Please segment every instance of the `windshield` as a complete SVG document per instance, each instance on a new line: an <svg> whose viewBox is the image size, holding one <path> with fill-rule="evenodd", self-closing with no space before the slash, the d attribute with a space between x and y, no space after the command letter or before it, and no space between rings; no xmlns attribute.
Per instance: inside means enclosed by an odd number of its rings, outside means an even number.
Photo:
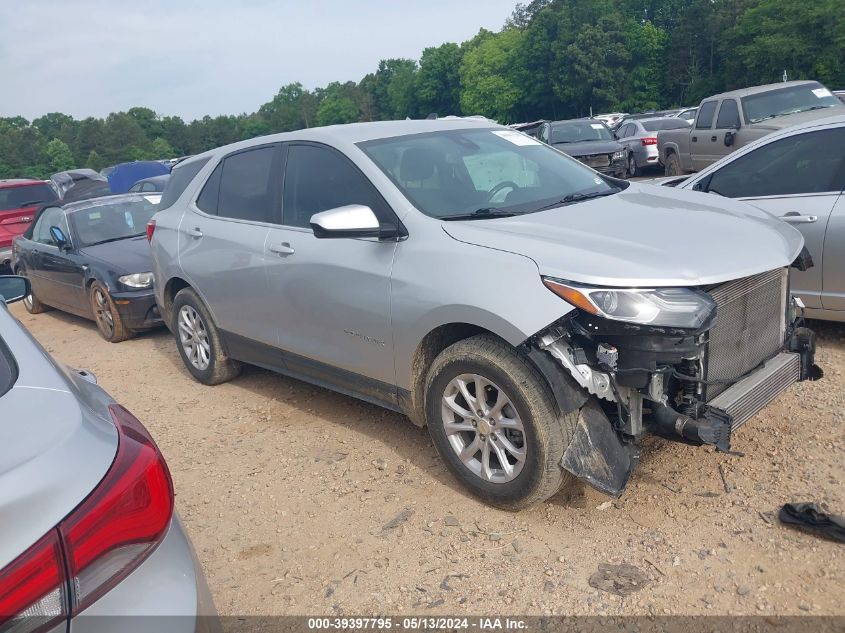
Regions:
<svg viewBox="0 0 845 633"><path fill-rule="evenodd" d="M95 244L145 235L147 223L158 210L158 196L149 196L140 199L101 205L72 211L69 215L70 220L81 247L90 246Z"/></svg>
<svg viewBox="0 0 845 633"><path fill-rule="evenodd" d="M608 193L616 191L594 171L541 142L513 130L495 129L468 129L404 136L365 142L358 145L417 208L427 215L439 218L471 214L480 210L488 217L504 213L515 214L536 211L573 194Z"/></svg>
<svg viewBox="0 0 845 633"><path fill-rule="evenodd" d="M576 122L571 122L554 124L551 128L551 134L550 143L554 144L561 143L573 143L585 141L594 141L613 140L613 136L607 127L603 123L594 121L580 121Z"/></svg>
<svg viewBox="0 0 845 633"><path fill-rule="evenodd" d="M57 196L51 187L45 183L38 183L38 184L8 187L0 189L0 211L5 211L38 205L39 204L56 200Z"/></svg>
<svg viewBox="0 0 845 633"><path fill-rule="evenodd" d="M818 83L814 82L770 91L740 98L747 122L753 123L772 118L816 109L832 107L843 107L842 103L828 90Z"/></svg>

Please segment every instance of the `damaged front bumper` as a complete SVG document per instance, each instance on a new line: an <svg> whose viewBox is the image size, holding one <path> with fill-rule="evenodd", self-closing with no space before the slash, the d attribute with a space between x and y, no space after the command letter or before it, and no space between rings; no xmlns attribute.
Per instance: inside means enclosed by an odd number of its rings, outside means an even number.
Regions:
<svg viewBox="0 0 845 633"><path fill-rule="evenodd" d="M820 379L822 372L815 364L815 335L796 318L798 308L786 294L784 298L780 333L775 332L775 348L749 369L729 379L712 377L718 374L716 344L725 346L725 330L734 323L709 323L697 332L659 331L654 328L603 323L598 318L573 315L534 338L529 356L551 384L561 412L580 411L574 436L563 456L562 467L606 494L620 497L639 458L638 441L649 434L692 445L712 445L721 451L730 451L731 434L797 381ZM745 340L729 341L733 355L755 362L752 352L762 353ZM735 318L725 304L723 320ZM750 340L749 328L740 328Z"/></svg>

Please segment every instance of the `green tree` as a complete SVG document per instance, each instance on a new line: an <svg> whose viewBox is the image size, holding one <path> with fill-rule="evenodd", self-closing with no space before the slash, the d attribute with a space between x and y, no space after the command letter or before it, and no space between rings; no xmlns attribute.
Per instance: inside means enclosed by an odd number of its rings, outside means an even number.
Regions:
<svg viewBox="0 0 845 633"><path fill-rule="evenodd" d="M153 142L151 148L151 153L155 158L154 160L168 159L176 157L176 153L170 144L163 137L158 137Z"/></svg>
<svg viewBox="0 0 845 633"><path fill-rule="evenodd" d="M57 138L55 138L46 145L46 155L48 162L48 166L53 173L67 170L74 168L74 158L69 146L63 141Z"/></svg>
<svg viewBox="0 0 845 633"><path fill-rule="evenodd" d="M313 94L303 87L301 83L297 82L283 86L271 101L260 106L258 113L266 124L266 128L262 129L261 134L290 131L309 127L313 125L317 106L317 100ZM250 125L252 130L258 130L257 122L253 121Z"/></svg>
<svg viewBox="0 0 845 633"><path fill-rule="evenodd" d="M520 90L513 70L517 54L524 35L523 31L516 29L508 29L495 35L483 36L480 43L465 53L460 69L460 76L462 89L461 100L461 110L466 114L480 114L502 122L510 122L519 118L516 108L520 95Z"/></svg>
<svg viewBox="0 0 845 633"><path fill-rule="evenodd" d="M415 88L418 114L423 117L431 113L437 113L441 116L448 115L457 115L461 114L460 99L460 67L463 55L461 48L457 43L446 43L436 47L424 48L419 65L419 69L416 75L416 84Z"/></svg>
<svg viewBox="0 0 845 633"><path fill-rule="evenodd" d="M105 166L102 159L96 151L97 150L91 150L88 155L84 163L85 166L96 171L99 171Z"/></svg>
<svg viewBox="0 0 845 633"><path fill-rule="evenodd" d="M348 123L357 121L360 115L360 110L351 98L338 94L331 94L322 100L316 114L316 123L320 126Z"/></svg>

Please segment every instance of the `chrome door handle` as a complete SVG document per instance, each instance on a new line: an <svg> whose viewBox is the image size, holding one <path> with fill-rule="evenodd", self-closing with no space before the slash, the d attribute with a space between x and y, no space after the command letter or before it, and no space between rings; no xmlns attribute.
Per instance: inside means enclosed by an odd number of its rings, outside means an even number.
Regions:
<svg viewBox="0 0 845 633"><path fill-rule="evenodd" d="M280 244L272 244L268 246L268 250L273 253L277 254L281 256L285 256L290 255L295 253L295 249L291 247L288 242L284 242Z"/></svg>
<svg viewBox="0 0 845 633"><path fill-rule="evenodd" d="M808 223L814 223L818 220L818 216L814 215L802 215L796 212L791 212L779 217L783 220L789 223L799 224Z"/></svg>
<svg viewBox="0 0 845 633"><path fill-rule="evenodd" d="M194 227L196 228L186 230L187 235L188 235L196 239L203 237L203 233L198 227Z"/></svg>

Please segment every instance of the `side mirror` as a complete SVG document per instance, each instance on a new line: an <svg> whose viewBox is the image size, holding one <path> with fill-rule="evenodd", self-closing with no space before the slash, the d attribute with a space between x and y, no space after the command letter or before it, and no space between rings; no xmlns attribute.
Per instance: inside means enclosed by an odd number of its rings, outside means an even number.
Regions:
<svg viewBox="0 0 845 633"><path fill-rule="evenodd" d="M55 242L57 246L61 249L65 249L68 245L68 241L62 230L57 226L51 226L49 230L51 236Z"/></svg>
<svg viewBox="0 0 845 633"><path fill-rule="evenodd" d="M4 275L0 277L0 298L4 303L9 304L23 299L31 293L30 281L25 277L13 275Z"/></svg>
<svg viewBox="0 0 845 633"><path fill-rule="evenodd" d="M735 131L726 132L724 139L724 144L726 147L730 147L734 144L735 136Z"/></svg>
<svg viewBox="0 0 845 633"><path fill-rule="evenodd" d="M310 223L316 238L344 238L387 237L382 229L378 219L370 207L356 204L339 207L318 213L312 216Z"/></svg>

